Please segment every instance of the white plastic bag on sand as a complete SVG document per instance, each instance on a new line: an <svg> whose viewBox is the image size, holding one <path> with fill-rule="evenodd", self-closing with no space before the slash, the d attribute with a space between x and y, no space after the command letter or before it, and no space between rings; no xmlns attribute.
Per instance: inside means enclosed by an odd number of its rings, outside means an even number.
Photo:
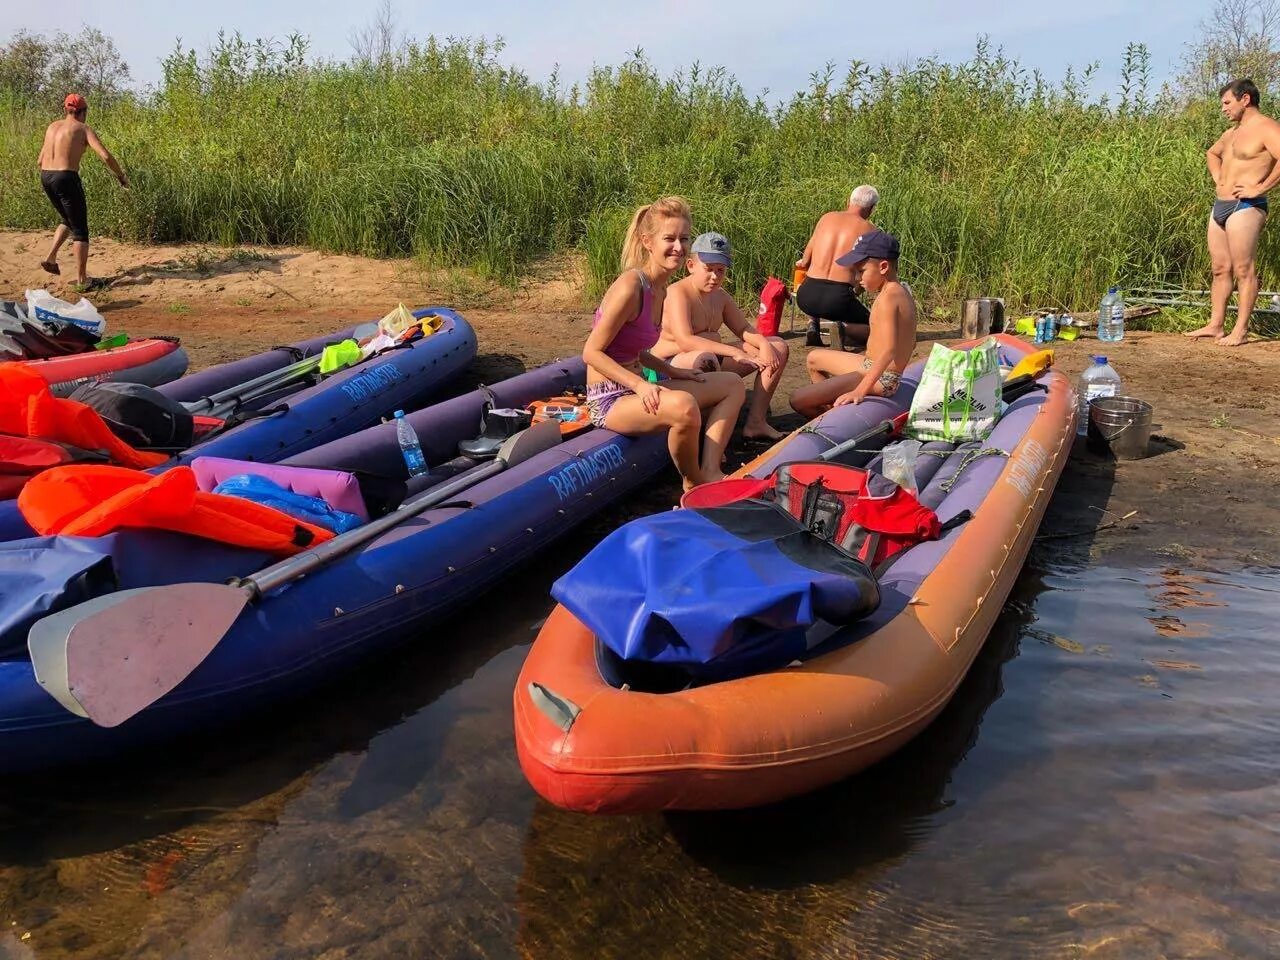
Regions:
<svg viewBox="0 0 1280 960"><path fill-rule="evenodd" d="M915 477L915 464L918 453L922 446L920 441L908 439L885 447L882 454L882 475L914 494L918 493Z"/></svg>
<svg viewBox="0 0 1280 960"><path fill-rule="evenodd" d="M419 322L402 302L378 322L381 332L393 338L397 337L406 330Z"/></svg>
<svg viewBox="0 0 1280 960"><path fill-rule="evenodd" d="M54 296L44 289L26 291L29 318L38 321L73 324L100 337L104 334L106 323L105 319L87 299L82 297L77 303L73 305Z"/></svg>

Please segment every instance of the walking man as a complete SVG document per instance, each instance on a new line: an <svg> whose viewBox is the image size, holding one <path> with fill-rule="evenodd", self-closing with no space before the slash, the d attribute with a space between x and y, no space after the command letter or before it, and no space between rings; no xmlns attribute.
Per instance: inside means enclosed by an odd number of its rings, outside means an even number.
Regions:
<svg viewBox="0 0 1280 960"><path fill-rule="evenodd" d="M1260 233L1267 219L1267 192L1280 181L1280 124L1259 111L1259 90L1251 79L1237 79L1225 85L1220 92L1221 109L1232 125L1206 153L1207 167L1215 183L1216 192L1208 223L1207 242L1212 264L1211 315L1207 325L1185 335L1194 338L1215 338L1220 345L1239 346L1246 342L1250 317L1259 289L1255 258ZM1229 335L1225 333L1226 311L1233 287L1237 290L1237 319Z"/></svg>
<svg viewBox="0 0 1280 960"><path fill-rule="evenodd" d="M89 240L86 200L79 171L80 162L86 146L92 148L115 175L124 189L129 186L127 178L117 161L102 144L94 131L86 124L87 102L80 94L70 93L64 100L65 118L52 122L47 128L39 158L41 185L62 221L55 231L52 245L46 258L40 265L48 274L61 274L56 259L62 244L70 237L76 254L77 280L79 288L88 288L87 268Z"/></svg>
<svg viewBox="0 0 1280 960"><path fill-rule="evenodd" d="M796 301L802 311L811 318L806 339L807 346L821 346L820 319L834 321L832 346L839 348L848 345L860 350L865 347L869 333L869 310L857 297L862 289L852 269L838 265L836 259L853 248L859 237L876 228L869 218L879 199L878 191L867 184L853 189L846 210L828 212L820 218L797 266L807 271L805 279L796 292Z"/></svg>

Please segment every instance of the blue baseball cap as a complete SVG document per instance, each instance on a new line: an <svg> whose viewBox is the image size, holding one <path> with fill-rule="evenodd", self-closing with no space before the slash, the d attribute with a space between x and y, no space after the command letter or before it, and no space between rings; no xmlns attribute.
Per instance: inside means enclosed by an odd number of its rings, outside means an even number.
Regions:
<svg viewBox="0 0 1280 960"><path fill-rule="evenodd" d="M693 242L691 249L691 253L697 256L702 262L710 264L720 264L727 267L731 266L731 246L727 238L720 233L708 232L699 235Z"/></svg>
<svg viewBox="0 0 1280 960"><path fill-rule="evenodd" d="M835 264L844 267L853 267L868 259L879 259L897 261L900 255L899 242L895 237L882 230L877 229L868 232L859 237L850 251L836 259Z"/></svg>

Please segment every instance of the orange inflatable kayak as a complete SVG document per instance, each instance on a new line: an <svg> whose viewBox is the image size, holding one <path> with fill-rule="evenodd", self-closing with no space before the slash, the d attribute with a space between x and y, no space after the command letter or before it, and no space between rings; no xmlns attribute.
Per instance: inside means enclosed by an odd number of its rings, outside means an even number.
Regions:
<svg viewBox="0 0 1280 960"><path fill-rule="evenodd" d="M679 687L616 657L565 607L557 605L531 648L514 690L514 725L519 760L532 787L554 804L578 811L619 813L734 808L765 804L806 792L858 772L898 749L927 726L952 697L988 635L1020 571L1075 436L1075 395L1066 377L1051 370L1039 376L1040 389L1012 402L982 447L941 452L936 470L920 486L920 498L944 521L970 510L973 516L937 540L916 544L875 570L881 597L878 609L865 619L836 629L804 659L785 668L724 681ZM922 364L910 367L897 396L834 409L779 443L739 473L767 477L778 465L814 459L839 441L859 436L908 409ZM1015 338L1000 336L1001 364L1011 368L1033 349Z"/></svg>

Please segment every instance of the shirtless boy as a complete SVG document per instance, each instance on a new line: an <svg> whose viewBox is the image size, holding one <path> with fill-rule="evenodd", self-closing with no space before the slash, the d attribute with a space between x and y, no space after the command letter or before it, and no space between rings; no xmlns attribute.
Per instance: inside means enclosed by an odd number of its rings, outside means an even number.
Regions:
<svg viewBox="0 0 1280 960"><path fill-rule="evenodd" d="M776 441L784 435L768 424L769 405L784 371L790 352L785 342L777 337L766 338L757 332L722 285L732 261L729 240L719 233L704 233L694 240L686 263L689 275L668 288L664 307L661 338L651 351L654 356L669 360L672 366L705 371L723 370L743 376L757 375L743 432L744 437ZM721 328L726 328L742 342L740 344L723 342Z"/></svg>
<svg viewBox="0 0 1280 960"><path fill-rule="evenodd" d="M117 161L102 144L94 131L86 124L87 104L82 95L71 93L64 100L65 118L52 122L47 128L39 157L41 185L62 221L55 231L52 245L46 258L40 265L48 274L59 274L57 255L63 243L70 237L76 254L78 285L87 286L87 266L89 243L87 208L79 167L84 150L88 147L98 154L116 176L122 187L129 187L127 178Z"/></svg>
<svg viewBox="0 0 1280 960"><path fill-rule="evenodd" d="M1267 192L1280 182L1280 124L1259 111L1259 90L1249 78L1230 82L1220 90L1221 110L1233 124L1206 153L1206 161L1217 190L1209 218L1207 241L1212 265L1211 314L1208 324L1185 335L1194 338L1215 338L1220 345L1239 346L1246 342L1249 322L1259 287L1255 256L1260 233L1267 219ZM1226 308L1234 285L1238 294L1237 319L1229 335L1225 333Z"/></svg>
<svg viewBox="0 0 1280 960"><path fill-rule="evenodd" d="M868 219L879 199L876 189L868 184L853 189L846 210L828 212L820 218L797 266L807 271L806 278L796 292L796 303L811 319L806 339L807 346L822 346L819 320L826 319L835 322L840 339L831 345L847 344L859 349L866 345L869 333L867 308L858 298L861 288L853 271L834 262L839 255L851 249L859 237L876 228Z"/></svg>
<svg viewBox="0 0 1280 960"><path fill-rule="evenodd" d="M810 419L831 407L860 402L869 395L890 397L897 391L902 375L915 347L916 307L913 297L898 277L899 244L896 238L878 229L859 237L852 250L837 260L840 265L851 268L862 286L876 297L870 312L870 336L865 356L824 349L811 351L808 356L808 367L812 383L795 391L790 398L791 407Z"/></svg>

